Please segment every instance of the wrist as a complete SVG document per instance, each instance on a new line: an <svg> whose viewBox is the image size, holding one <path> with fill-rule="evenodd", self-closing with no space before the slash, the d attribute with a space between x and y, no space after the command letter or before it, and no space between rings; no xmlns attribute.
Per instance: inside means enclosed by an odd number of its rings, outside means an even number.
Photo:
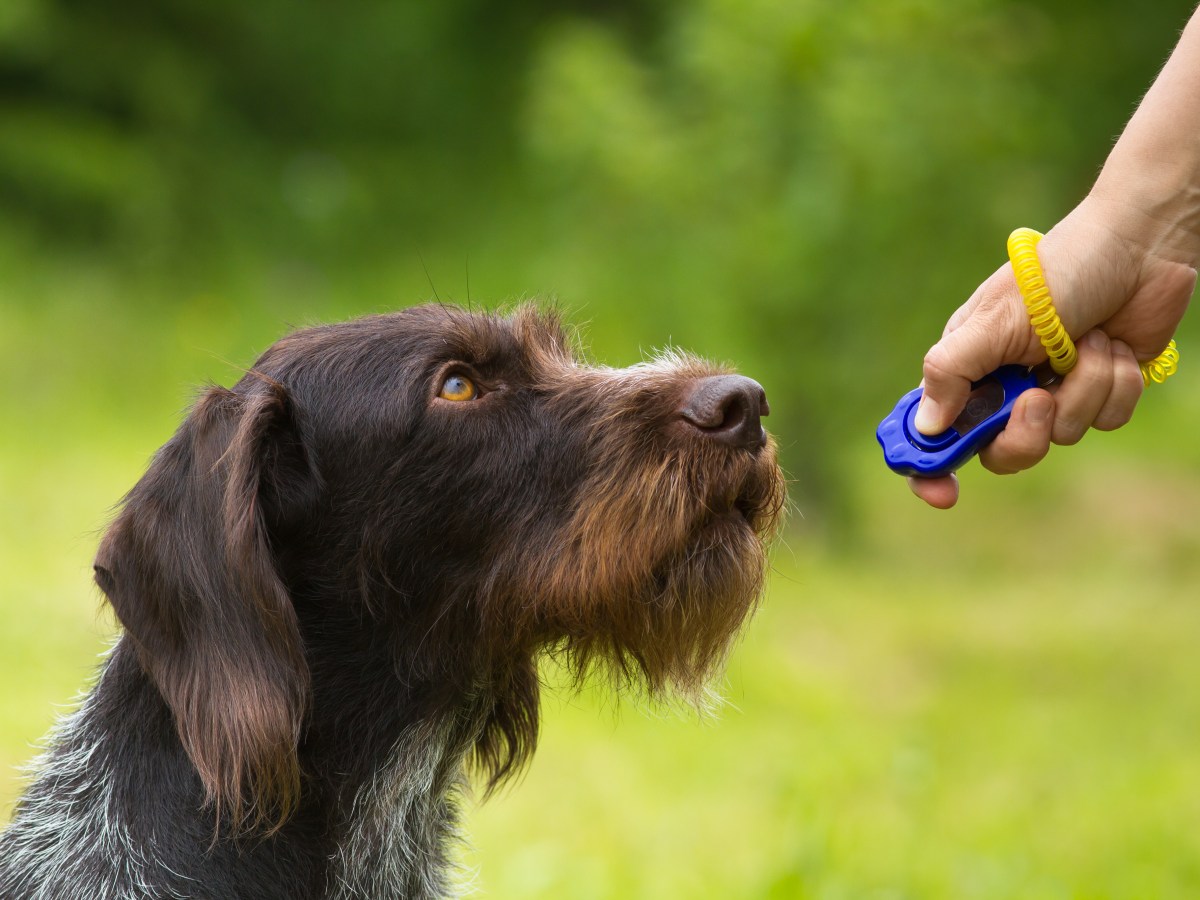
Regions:
<svg viewBox="0 0 1200 900"><path fill-rule="evenodd" d="M1146 250L1131 239L1129 233L1146 233L1136 227L1123 204L1107 202L1102 196L1090 195L1049 231L1036 249L1058 314L1071 337L1077 338L1109 319L1135 291L1146 259Z"/></svg>
<svg viewBox="0 0 1200 900"><path fill-rule="evenodd" d="M1101 191L1093 192L1049 232L1037 248L1060 319L1073 339L1093 328L1102 326L1108 335L1129 345L1141 361L1156 357L1172 337L1195 287L1196 275L1188 233L1123 196L1114 199Z"/></svg>

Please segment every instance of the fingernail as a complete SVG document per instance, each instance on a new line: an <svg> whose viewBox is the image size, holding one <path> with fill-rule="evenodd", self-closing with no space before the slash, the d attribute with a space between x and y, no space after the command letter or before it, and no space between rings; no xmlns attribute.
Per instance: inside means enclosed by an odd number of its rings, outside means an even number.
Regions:
<svg viewBox="0 0 1200 900"><path fill-rule="evenodd" d="M938 402L927 397L923 396L919 404L914 420L914 425L919 432L926 435L933 435L942 431L940 409Z"/></svg>
<svg viewBox="0 0 1200 900"><path fill-rule="evenodd" d="M1053 401L1049 396L1042 394L1030 398L1025 405L1025 418L1031 425L1040 426L1046 424L1049 420L1053 411Z"/></svg>
<svg viewBox="0 0 1200 900"><path fill-rule="evenodd" d="M1097 330L1093 330L1086 335L1085 342L1090 348L1098 351L1107 349L1109 345L1109 338L1103 331Z"/></svg>

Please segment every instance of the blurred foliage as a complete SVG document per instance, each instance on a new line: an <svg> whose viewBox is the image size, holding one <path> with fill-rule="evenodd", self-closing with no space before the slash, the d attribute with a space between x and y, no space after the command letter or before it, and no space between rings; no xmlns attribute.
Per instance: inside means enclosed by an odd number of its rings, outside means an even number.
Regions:
<svg viewBox="0 0 1200 900"><path fill-rule="evenodd" d="M489 303L529 293L550 294L595 321L594 341L604 355L675 342L736 363L765 382L803 508L846 521L840 446L917 375L918 360L947 314L1002 258L1003 237L1017 224L1050 225L1078 199L1190 10L1185 0L1138 7L1116 2L869 0L856 4L723 0L598 3L364 0L335 5L258 2L11 0L0 13L0 254L14 260L82 254L139 315L170 319L188 294L234 295L269 337L298 282L331 296L318 313L334 316L424 299L422 294L366 297L371 285L398 285L422 256L451 270L456 286L474 276Z"/></svg>

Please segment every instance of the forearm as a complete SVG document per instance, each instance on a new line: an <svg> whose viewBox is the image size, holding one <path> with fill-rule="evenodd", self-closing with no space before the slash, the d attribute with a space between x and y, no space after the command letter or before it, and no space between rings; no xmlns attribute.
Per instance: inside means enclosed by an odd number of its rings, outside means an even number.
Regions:
<svg viewBox="0 0 1200 900"><path fill-rule="evenodd" d="M1156 256L1195 267L1200 260L1200 9L1192 17L1165 66L1141 102L1109 156L1091 193L1092 199L1115 211L1121 209L1122 227L1128 238Z"/></svg>

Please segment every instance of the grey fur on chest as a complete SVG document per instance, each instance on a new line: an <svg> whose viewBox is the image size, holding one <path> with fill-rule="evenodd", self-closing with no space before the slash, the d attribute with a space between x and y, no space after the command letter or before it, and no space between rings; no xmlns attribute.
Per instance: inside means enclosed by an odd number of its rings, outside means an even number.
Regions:
<svg viewBox="0 0 1200 900"><path fill-rule="evenodd" d="M353 802L346 831L332 863L328 900L360 900L399 897L421 900L459 896L454 868L446 852L462 840L458 825L458 803L467 786L463 763L470 743L455 737L453 723L426 722L413 726L400 737L389 760L372 781L360 789Z"/></svg>
<svg viewBox="0 0 1200 900"><path fill-rule="evenodd" d="M202 847L193 871L170 865L168 845L180 835L147 832L144 821L130 821L131 803L121 797L111 749L112 736L94 725L90 700L62 721L53 734L51 748L34 763L37 775L8 829L0 834L0 896L7 900L236 900L260 900L256 889L231 883L224 887L213 886L212 867L229 845ZM323 888L303 894L279 883L280 896L326 900L427 900L459 896L461 877L449 855L461 838L458 827L459 803L467 784L463 765L470 743L460 724L452 720L416 722L401 734L387 760L355 793L339 831L335 852L321 863Z"/></svg>

